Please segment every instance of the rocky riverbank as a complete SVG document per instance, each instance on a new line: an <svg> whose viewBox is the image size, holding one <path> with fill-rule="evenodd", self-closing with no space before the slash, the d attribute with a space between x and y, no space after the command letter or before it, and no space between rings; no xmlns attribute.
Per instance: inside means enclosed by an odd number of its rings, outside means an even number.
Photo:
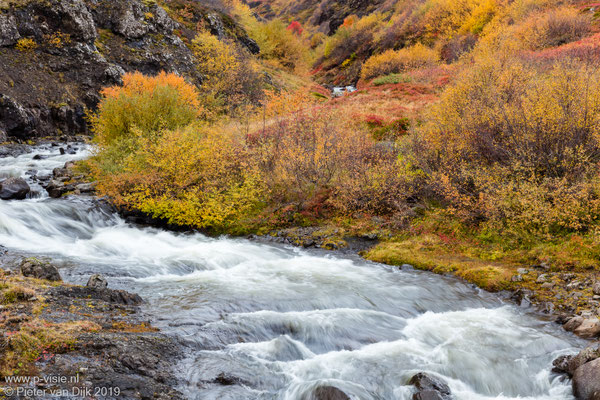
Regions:
<svg viewBox="0 0 600 400"><path fill-rule="evenodd" d="M103 277L93 276L85 287L66 284L61 281L58 270L48 262L32 258L22 260L16 265L16 258L4 255L0 272L0 377L5 398L45 398L71 394L78 398L177 399L184 397L174 389L178 382L171 372L173 366L182 355L181 346L173 339L160 333L145 320L139 308L143 300L137 295L123 291L109 289ZM18 378L30 380L17 383Z"/></svg>

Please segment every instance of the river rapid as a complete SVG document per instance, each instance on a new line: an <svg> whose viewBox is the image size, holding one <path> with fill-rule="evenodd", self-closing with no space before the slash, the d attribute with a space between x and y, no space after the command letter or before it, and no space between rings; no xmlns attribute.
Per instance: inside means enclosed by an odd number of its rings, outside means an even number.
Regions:
<svg viewBox="0 0 600 400"><path fill-rule="evenodd" d="M48 257L59 266L64 280L82 285L93 272L107 276L110 287L136 292L147 301L143 308L157 327L185 343L187 357L172 364L181 381L180 389L189 399L235 399L294 400L309 399L314 388L324 385L336 386L357 400L411 400L414 388L406 383L416 372L427 371L448 382L455 399L573 399L570 382L551 373L551 363L557 356L578 351L586 344L550 322L457 279L370 263L357 257L224 237L212 238L196 233L178 233L130 224L88 197L50 198L31 178L32 174L47 175L67 161L88 157L87 147L80 145L76 155L60 155L57 147L38 147L33 153L0 159L0 178L22 175L39 194L23 201L0 201L0 244L15 253ZM212 381L221 374L235 378L236 384L224 386ZM33 161L35 153L48 158Z"/></svg>

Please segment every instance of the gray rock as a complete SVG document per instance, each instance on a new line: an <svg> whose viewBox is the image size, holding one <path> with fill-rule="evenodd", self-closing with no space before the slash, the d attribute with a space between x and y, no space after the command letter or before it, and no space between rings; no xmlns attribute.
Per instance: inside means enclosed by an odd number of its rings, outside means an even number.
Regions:
<svg viewBox="0 0 600 400"><path fill-rule="evenodd" d="M52 281L61 281L62 279L57 268L49 263L33 258L29 258L22 261L20 265L20 271L23 276L28 277L47 280Z"/></svg>
<svg viewBox="0 0 600 400"><path fill-rule="evenodd" d="M17 43L17 42L21 37L18 31L16 21L13 15L7 15L0 13L0 46L11 46Z"/></svg>
<svg viewBox="0 0 600 400"><path fill-rule="evenodd" d="M578 326L573 332L577 335L583 338L594 338L600 336L600 320L594 317L592 318L584 319L581 325Z"/></svg>
<svg viewBox="0 0 600 400"><path fill-rule="evenodd" d="M514 282L521 282L523 281L523 277L520 275L515 275L511 277L511 281Z"/></svg>
<svg viewBox="0 0 600 400"><path fill-rule="evenodd" d="M62 0L60 1L55 1L52 8L59 14L60 22L62 30L70 34L74 39L86 42L94 41L97 35L96 29L92 15L85 4L82 0Z"/></svg>
<svg viewBox="0 0 600 400"><path fill-rule="evenodd" d="M93 274L89 279L86 285L88 287L98 288L99 289L103 289L108 287L108 283L106 279L101 275L97 274Z"/></svg>
<svg viewBox="0 0 600 400"><path fill-rule="evenodd" d="M88 183L84 183L76 185L75 188L77 190L81 193L90 193L94 191L96 186L96 182L92 182Z"/></svg>
<svg viewBox="0 0 600 400"><path fill-rule="evenodd" d="M144 10L141 8L139 3L131 2L127 2L125 7L120 10L116 24L115 31L128 39L138 39L149 33L150 29L150 25L145 22L144 17Z"/></svg>
<svg viewBox="0 0 600 400"><path fill-rule="evenodd" d="M573 376L573 390L575 395L578 400L600 400L600 359L596 359L581 366L576 370Z"/></svg>
<svg viewBox="0 0 600 400"><path fill-rule="evenodd" d="M413 400L446 400L451 399L451 392L449 386L441 379L426 373L418 373L411 378L408 384L414 385L417 391L413 396Z"/></svg>
<svg viewBox="0 0 600 400"><path fill-rule="evenodd" d="M536 281L536 283L542 283L546 282L548 278L547 279L547 274L542 274L540 275L539 275Z"/></svg>
<svg viewBox="0 0 600 400"><path fill-rule="evenodd" d="M524 268L519 268L518 270L517 268L517 273L521 275L524 275L528 273L529 271L528 269Z"/></svg>
<svg viewBox="0 0 600 400"><path fill-rule="evenodd" d="M24 179L20 178L8 178L0 183L0 199L5 200L14 200L12 199L20 200L25 199L27 195L30 191L30 187Z"/></svg>
<svg viewBox="0 0 600 400"><path fill-rule="evenodd" d="M569 358L567 365L566 372L570 375L568 376L573 376L576 370L583 365L600 357L600 348L596 347L588 347L576 355Z"/></svg>
<svg viewBox="0 0 600 400"><path fill-rule="evenodd" d="M592 287L593 293L595 295L600 296L600 281L595 281Z"/></svg>
<svg viewBox="0 0 600 400"><path fill-rule="evenodd" d="M551 289L556 285L552 282L546 282L542 284L540 288Z"/></svg>

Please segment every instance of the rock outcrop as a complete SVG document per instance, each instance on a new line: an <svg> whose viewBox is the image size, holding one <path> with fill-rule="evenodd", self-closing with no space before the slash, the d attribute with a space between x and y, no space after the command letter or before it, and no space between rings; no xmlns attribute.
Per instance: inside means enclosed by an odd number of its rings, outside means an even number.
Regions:
<svg viewBox="0 0 600 400"><path fill-rule="evenodd" d="M161 71L174 72L198 85L203 80L197 69L193 53L187 45L195 35L196 26L217 24L221 29L221 34L233 38L255 52L257 47L232 20L220 12L192 0L178 0L170 4L168 12L155 1L132 0L30 0L25 2L0 2L0 128L0 141L18 141L50 136L62 136L88 133L86 113L96 107L100 98L99 91L104 86L120 83L124 72L137 71L147 74L155 74ZM193 21L176 20L184 7L194 7Z"/></svg>

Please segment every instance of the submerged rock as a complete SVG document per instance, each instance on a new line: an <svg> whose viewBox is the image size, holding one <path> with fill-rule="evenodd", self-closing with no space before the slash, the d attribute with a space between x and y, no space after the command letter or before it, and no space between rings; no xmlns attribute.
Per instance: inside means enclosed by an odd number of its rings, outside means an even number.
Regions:
<svg viewBox="0 0 600 400"><path fill-rule="evenodd" d="M332 386L321 386L316 388L310 400L350 400L350 398L341 390L336 387Z"/></svg>
<svg viewBox="0 0 600 400"><path fill-rule="evenodd" d="M452 398L450 389L446 382L441 379L426 373L418 373L411 378L409 384L416 386L417 391L413 396L413 400L448 400Z"/></svg>
<svg viewBox="0 0 600 400"><path fill-rule="evenodd" d="M578 368L574 373L573 378L573 390L575 395L578 400L600 400L600 359L596 359L596 360L586 363Z"/></svg>
<svg viewBox="0 0 600 400"><path fill-rule="evenodd" d="M29 258L22 261L20 267L21 274L26 277L48 280L53 281L62 281L62 279L57 268L49 263L33 258Z"/></svg>
<svg viewBox="0 0 600 400"><path fill-rule="evenodd" d="M12 199L20 200L25 199L27 195L30 191L30 187L24 179L20 178L8 178L0 183L0 199L7 200L14 200Z"/></svg>

